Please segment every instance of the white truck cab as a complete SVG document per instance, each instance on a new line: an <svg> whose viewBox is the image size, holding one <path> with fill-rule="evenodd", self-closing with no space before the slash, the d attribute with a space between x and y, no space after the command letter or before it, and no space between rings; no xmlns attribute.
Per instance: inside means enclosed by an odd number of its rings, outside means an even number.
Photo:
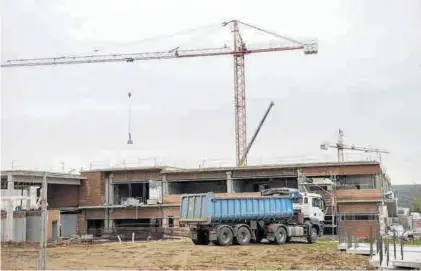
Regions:
<svg viewBox="0 0 421 271"><path fill-rule="evenodd" d="M324 222L324 217L325 203L321 195L314 193L299 193L302 194L301 204L294 204L294 207L301 208L301 212L303 213L305 219L306 218L314 218L320 221L320 222Z"/></svg>
<svg viewBox="0 0 421 271"><path fill-rule="evenodd" d="M273 188L262 191L263 196L290 196L293 198L293 202L294 210L301 211L305 219L307 218L312 219L316 219L321 222L324 222L324 215L326 206L324 201L321 195L314 193L301 192L297 189L291 188Z"/></svg>

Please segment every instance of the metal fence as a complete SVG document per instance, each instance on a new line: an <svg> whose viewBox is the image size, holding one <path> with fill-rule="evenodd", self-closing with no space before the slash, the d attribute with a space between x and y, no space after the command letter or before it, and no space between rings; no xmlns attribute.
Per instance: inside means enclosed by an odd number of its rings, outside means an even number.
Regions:
<svg viewBox="0 0 421 271"><path fill-rule="evenodd" d="M369 229L369 237L360 237L357 235L347 232L341 232L338 237L340 249L348 251L352 253L369 255L372 260L374 257L378 258L379 267L384 265L388 266L392 260L405 261L405 255L404 251L405 246L417 245L421 245L420 240L412 239L408 239L407 235L403 234L399 235L394 230L392 235L385 234L381 234L380 229L370 226Z"/></svg>

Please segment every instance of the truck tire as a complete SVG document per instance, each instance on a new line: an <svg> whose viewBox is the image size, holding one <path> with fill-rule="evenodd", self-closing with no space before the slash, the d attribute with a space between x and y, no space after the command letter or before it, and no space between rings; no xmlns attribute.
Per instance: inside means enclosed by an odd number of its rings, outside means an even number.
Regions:
<svg viewBox="0 0 421 271"><path fill-rule="evenodd" d="M217 232L217 244L221 246L227 246L232 244L233 238L233 233L231 229L227 226L222 226L224 227L220 227Z"/></svg>
<svg viewBox="0 0 421 271"><path fill-rule="evenodd" d="M311 227L310 232L310 236L307 237L307 242L310 244L316 243L317 241L317 235L318 237L317 228L315 227Z"/></svg>
<svg viewBox="0 0 421 271"><path fill-rule="evenodd" d="M255 232L255 240L252 240L253 243L260 243L264 238L264 231L257 229Z"/></svg>
<svg viewBox="0 0 421 271"><path fill-rule="evenodd" d="M250 243L251 237L251 233L249 229L247 227L243 226L237 230L236 239L236 243L239 245L247 245Z"/></svg>
<svg viewBox="0 0 421 271"><path fill-rule="evenodd" d="M287 239L287 233L284 227L280 226L282 227L278 227L275 233L275 243L279 245L280 245L285 243Z"/></svg>
<svg viewBox="0 0 421 271"><path fill-rule="evenodd" d="M192 239L193 244L198 245L208 245L209 243L209 236L208 232L204 231L199 231L197 237L197 239Z"/></svg>

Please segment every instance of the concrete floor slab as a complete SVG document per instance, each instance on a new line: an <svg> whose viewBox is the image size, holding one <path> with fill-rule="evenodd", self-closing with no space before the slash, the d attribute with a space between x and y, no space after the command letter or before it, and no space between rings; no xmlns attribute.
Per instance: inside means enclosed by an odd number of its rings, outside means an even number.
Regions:
<svg viewBox="0 0 421 271"><path fill-rule="evenodd" d="M373 245L373 250L375 254L370 260L370 264L375 267L383 269L410 268L417 269L421 269L421 246L409 246L407 245L403 247L403 258L402 260L400 244L396 246L396 260L394 257L394 246L389 244L389 264L387 264L386 254L384 250L383 252L384 254L381 266L380 263L380 255L376 253L376 244ZM370 255L370 244L357 244L356 248L354 243L350 249L347 245L343 243L338 245L338 249L353 254Z"/></svg>

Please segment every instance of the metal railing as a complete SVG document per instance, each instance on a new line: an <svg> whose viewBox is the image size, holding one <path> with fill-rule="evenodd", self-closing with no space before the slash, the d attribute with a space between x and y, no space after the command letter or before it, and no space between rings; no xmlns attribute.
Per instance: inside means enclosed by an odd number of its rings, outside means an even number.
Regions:
<svg viewBox="0 0 421 271"><path fill-rule="evenodd" d="M369 236L365 238L358 237L358 236L348 232L341 232L338 236L339 245L342 250L353 250L353 254L359 248L361 252L358 254L364 254L369 255L371 259L378 257L379 266L383 266L384 263L388 267L392 260L405 261L404 248L408 245L421 245L421 242L416 240L408 240L404 234L400 235L395 231L390 234L381 234L380 229L369 226ZM368 243L369 248L368 250L364 250L367 246Z"/></svg>

